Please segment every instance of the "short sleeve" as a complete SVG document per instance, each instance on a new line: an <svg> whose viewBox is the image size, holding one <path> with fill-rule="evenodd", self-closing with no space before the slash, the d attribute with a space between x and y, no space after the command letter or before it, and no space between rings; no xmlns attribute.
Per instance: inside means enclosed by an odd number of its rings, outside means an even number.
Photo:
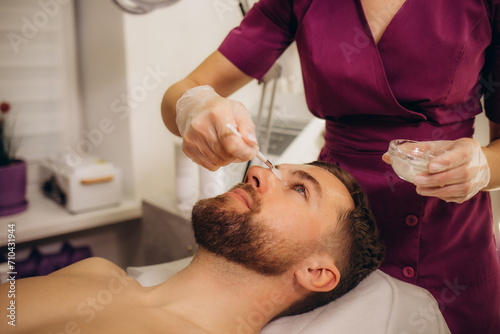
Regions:
<svg viewBox="0 0 500 334"><path fill-rule="evenodd" d="M246 74L255 78L261 80L276 60L292 42L294 38L297 26L297 20L293 12L294 0L259 0L245 16L240 26L232 30L225 39L218 50L236 66Z"/></svg>
<svg viewBox="0 0 500 334"><path fill-rule="evenodd" d="M486 61L481 80L484 94L485 112L489 120L495 123L500 123L500 1L491 1L489 11L492 30L492 41L486 52Z"/></svg>

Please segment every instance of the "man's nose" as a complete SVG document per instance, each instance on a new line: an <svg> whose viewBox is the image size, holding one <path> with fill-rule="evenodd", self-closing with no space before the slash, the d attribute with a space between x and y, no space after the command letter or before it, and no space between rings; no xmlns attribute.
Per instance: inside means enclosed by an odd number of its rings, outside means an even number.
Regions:
<svg viewBox="0 0 500 334"><path fill-rule="evenodd" d="M253 185L258 192L262 194L267 192L272 189L278 184L278 180L274 175L270 169L258 166L251 166L248 170L244 182Z"/></svg>

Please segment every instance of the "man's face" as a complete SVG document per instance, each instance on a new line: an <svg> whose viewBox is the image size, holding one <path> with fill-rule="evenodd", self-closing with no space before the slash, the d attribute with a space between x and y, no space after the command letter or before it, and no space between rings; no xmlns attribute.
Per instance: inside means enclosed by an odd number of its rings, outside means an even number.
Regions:
<svg viewBox="0 0 500 334"><path fill-rule="evenodd" d="M297 165L280 165L279 169L283 176L283 181L278 180L269 169L254 166L249 169L244 183L237 185L226 193L213 198L201 200L194 206L192 220L196 240L200 246L231 261L239 263L262 274L275 275L283 273L296 263L311 254L316 248L322 236L336 230L339 215L353 206L351 197L344 185L331 173L317 166Z"/></svg>

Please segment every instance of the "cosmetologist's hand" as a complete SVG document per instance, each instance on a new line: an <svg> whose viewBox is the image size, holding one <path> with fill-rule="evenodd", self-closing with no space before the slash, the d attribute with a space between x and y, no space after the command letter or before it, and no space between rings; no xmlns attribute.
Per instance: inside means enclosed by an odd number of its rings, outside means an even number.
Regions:
<svg viewBox="0 0 500 334"><path fill-rule="evenodd" d="M434 146L433 151L445 151L430 160L428 167L428 173L421 173L414 177L413 183L417 186L416 190L419 195L437 197L448 202L452 202L461 203L471 198L482 189L487 186L490 180L490 169L486 158L478 141L470 138L464 138L453 141L444 141L422 142ZM390 163L390 157L386 154L382 157L385 162Z"/></svg>
<svg viewBox="0 0 500 334"><path fill-rule="evenodd" d="M258 153L258 149L255 133L255 126L247 109L239 102L221 97L209 86L199 86L188 90L178 101L176 107L176 123L183 139L183 152L196 163L210 170L215 171L220 167L235 162L242 162L250 160ZM243 139L233 135L227 127L228 123L236 127L241 134Z"/></svg>

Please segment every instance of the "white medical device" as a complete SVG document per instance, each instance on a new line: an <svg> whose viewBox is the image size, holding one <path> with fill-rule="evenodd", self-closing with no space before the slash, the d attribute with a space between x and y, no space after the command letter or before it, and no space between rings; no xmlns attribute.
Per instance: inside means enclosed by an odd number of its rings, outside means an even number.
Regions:
<svg viewBox="0 0 500 334"><path fill-rule="evenodd" d="M66 208L70 213L78 213L82 212L110 206L118 205L122 199L122 182L121 173L119 169L111 163L95 157L89 157L83 158L81 162L74 166L69 166L64 159L58 156L48 159L41 164L40 169L40 176L43 182L42 189L46 196L57 202Z"/></svg>

